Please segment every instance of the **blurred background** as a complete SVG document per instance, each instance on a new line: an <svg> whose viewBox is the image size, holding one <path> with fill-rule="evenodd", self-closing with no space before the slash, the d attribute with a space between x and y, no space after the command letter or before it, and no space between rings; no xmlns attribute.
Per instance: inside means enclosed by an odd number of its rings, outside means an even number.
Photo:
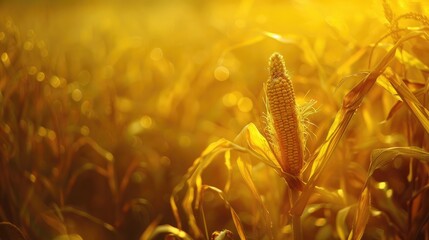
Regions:
<svg viewBox="0 0 429 240"><path fill-rule="evenodd" d="M262 131L264 127L263 116L265 109L263 85L268 75L268 58L274 52L281 53L293 78L298 102L315 99L318 113L311 117L313 135L308 142L308 155L312 154L323 141L336 113L341 107L342 97L386 51L370 53L370 47L388 33L389 27L382 1L297 0L293 1L159 0L131 1L99 0L83 1L1 0L0 5L0 132L1 156L0 221L8 221L19 227L27 239L138 239L151 222L176 225L168 202L172 190L207 145L220 138L232 139L251 121ZM397 100L378 86L370 95L352 123L334 158L356 160L362 169L367 169L370 149L402 143L408 144L406 136L401 133L403 122L385 121ZM421 1L395 1L388 1L389 6L399 15L411 11L427 15L429 2ZM214 185L221 184L226 175L223 164L219 163L206 172L207 181ZM225 229L224 219L230 219L229 214L213 213L211 231ZM327 184L336 188L344 174L324 179ZM352 195L359 195L360 182L350 190ZM346 167L336 162L331 173ZM367 60L373 53L372 64ZM222 208L222 203L211 204Z"/></svg>

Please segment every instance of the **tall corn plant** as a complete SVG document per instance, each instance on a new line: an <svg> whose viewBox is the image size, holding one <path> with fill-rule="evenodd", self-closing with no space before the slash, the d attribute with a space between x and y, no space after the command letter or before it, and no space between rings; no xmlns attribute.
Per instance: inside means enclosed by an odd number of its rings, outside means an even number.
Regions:
<svg viewBox="0 0 429 240"><path fill-rule="evenodd" d="M287 73L282 56L275 52L271 57L269 63L269 78L266 84L267 125L263 135L253 123L246 125L234 140L221 139L209 145L195 161L181 181L175 188L169 200L177 222L177 227L166 225L156 227L158 222L154 222L144 233L141 239L149 239L161 233L166 233L184 239L198 238L209 238L207 229L202 230L203 223L198 223L195 213L201 209L204 192L211 191L219 195L228 208L240 239L247 239L240 217L228 201L227 194L231 185L228 180L223 190L203 183L202 178L205 169L222 155L227 169L231 172L234 161L242 178L259 206L261 216L267 231L266 239L284 239L282 235L271 231L272 219L252 177L253 162L258 161L273 169L286 181L290 199L281 204L291 204L288 223L292 226L294 239L302 239L301 219L311 197L317 194L333 201L346 203L345 196L339 192L330 191L318 185L318 181L324 173L334 151L348 127L351 120L360 107L365 97L376 84L381 85L391 94L397 97L400 103L405 104L424 129L425 134L429 133L429 112L403 80L400 73L395 71L389 64L395 59L401 61L405 64L412 64L423 70L428 67L412 55L408 55L404 63L403 45L413 39L428 44L428 27L423 20L428 18L419 15L424 26L412 28L399 28L397 22L403 17L390 17L392 29L390 35L395 41L387 50L385 54L344 97L341 109L337 113L324 141L310 158L304 161L307 118L312 111L315 102L311 101L303 106L296 106L292 82ZM336 229L338 239L361 239L371 216L378 213L371 205L371 177L375 171L399 159L421 162L426 169L429 158L429 153L421 147L409 145L382 149L373 149L370 162L359 200L352 205L344 207L337 215ZM414 239L421 235L428 220L428 214L416 216L417 226L408 225L408 232L399 234L401 237ZM413 207L422 210L429 209L425 200L427 183L415 191L411 201ZM356 208L351 229L346 226L345 221L352 207ZM229 239L226 230L212 235L212 239ZM189 233L184 232L184 218L189 229ZM377 42L373 49L380 47ZM411 178L415 175L410 173ZM423 233L427 238L427 233Z"/></svg>

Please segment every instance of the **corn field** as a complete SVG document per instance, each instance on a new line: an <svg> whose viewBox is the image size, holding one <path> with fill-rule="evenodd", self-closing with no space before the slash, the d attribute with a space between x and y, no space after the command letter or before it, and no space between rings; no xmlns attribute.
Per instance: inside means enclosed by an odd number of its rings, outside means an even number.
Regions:
<svg viewBox="0 0 429 240"><path fill-rule="evenodd" d="M156 1L82 0L0 0L0 240L71 240L94 239L144 240L149 239L175 240L183 239L228 240L337 239L344 240L367 239L429 239L429 2L422 0L315 1L303 0L234 1L162 0Z"/></svg>

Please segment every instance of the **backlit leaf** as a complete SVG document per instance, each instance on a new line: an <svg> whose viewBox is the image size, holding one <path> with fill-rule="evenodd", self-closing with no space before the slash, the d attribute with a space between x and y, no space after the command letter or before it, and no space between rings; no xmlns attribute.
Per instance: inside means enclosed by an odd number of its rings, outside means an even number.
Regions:
<svg viewBox="0 0 429 240"><path fill-rule="evenodd" d="M392 60L398 47L402 45L406 41L418 37L423 33L420 32L412 32L400 39L384 56L367 76L344 97L342 107L335 117L334 121L331 126L327 135L325 142L321 145L315 158L313 161L309 179L300 197L291 211L294 214L302 214L303 211L316 185L316 183L320 175L324 170L328 162L354 114L359 108L365 96L373 86L379 76L383 73L386 68L388 63Z"/></svg>
<svg viewBox="0 0 429 240"><path fill-rule="evenodd" d="M403 49L401 51L397 51L395 55L395 56L403 65L416 68L423 71L429 71L429 67L425 64L419 59L415 56L411 54Z"/></svg>
<svg viewBox="0 0 429 240"><path fill-rule="evenodd" d="M370 195L368 188L365 188L361 195L359 202L359 203L352 230L348 238L350 240L357 240L361 239L364 233L370 214L370 204L371 200Z"/></svg>
<svg viewBox="0 0 429 240"><path fill-rule="evenodd" d="M173 235L179 238L186 240L191 240L192 238L185 232L175 227L165 224L167 225L160 225L155 228L151 235L147 238L146 239L146 235L142 235L140 238L140 240L145 240L158 239L160 238L155 238L160 234L164 234L168 233Z"/></svg>
<svg viewBox="0 0 429 240"><path fill-rule="evenodd" d="M349 235L349 231L348 227L346 223L346 220L351 208L351 206L348 206L338 211L336 218L336 229L339 236L341 240L346 240L348 235Z"/></svg>
<svg viewBox="0 0 429 240"><path fill-rule="evenodd" d="M238 136L233 141L242 146L249 148L250 153L269 166L273 168L279 172L281 168L274 155L267 141L263 135L259 131L253 123L250 123L246 126L245 126Z"/></svg>
<svg viewBox="0 0 429 240"><path fill-rule="evenodd" d="M234 148L232 143L224 139L221 139L209 145L202 153L200 157L195 160L193 166L189 169L187 173L182 180L173 190L173 192L170 198L170 203L174 215L178 224L179 229L181 228L182 224L180 219L179 212L176 202L175 197L183 188L187 187L184 197L183 196L182 206L188 218L188 223L193 232L197 236L202 236L200 231L196 222L197 222L193 212L193 205L195 197L195 192L199 193L201 190L201 175L204 170L218 155ZM197 202L194 204L199 205L199 200L197 197Z"/></svg>
<svg viewBox="0 0 429 240"><path fill-rule="evenodd" d="M375 170L379 169L389 164L394 163L392 162L401 157L408 158L412 158L420 160L420 161L428 163L429 161L429 153L420 148L411 146L412 147L396 147L381 149L377 149L373 150L371 157L371 161L368 173L368 178L371 177Z"/></svg>
<svg viewBox="0 0 429 240"><path fill-rule="evenodd" d="M401 79L397 75L393 73L391 69L387 69L384 75L389 79L392 85L398 93L401 98L407 105L423 126L429 134L429 112L419 101Z"/></svg>
<svg viewBox="0 0 429 240"><path fill-rule="evenodd" d="M231 213L232 218L235 226L240 237L240 240L244 240L246 239L243 227L242 226L241 221L238 215L230 204L227 200L222 190L212 186L209 186L205 185L204 188L204 190L210 190L216 192L225 203L226 205L229 209Z"/></svg>
<svg viewBox="0 0 429 240"><path fill-rule="evenodd" d="M238 234L240 238L240 240L244 240L246 239L243 227L237 214L233 208L230 208L231 213L234 224L236 226Z"/></svg>

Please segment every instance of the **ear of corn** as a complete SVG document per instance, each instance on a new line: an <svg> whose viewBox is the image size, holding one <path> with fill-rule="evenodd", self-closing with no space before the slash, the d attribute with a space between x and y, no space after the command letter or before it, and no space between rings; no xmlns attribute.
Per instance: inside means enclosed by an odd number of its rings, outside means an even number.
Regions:
<svg viewBox="0 0 429 240"><path fill-rule="evenodd" d="M304 143L303 129L302 129L297 111L297 106L295 100L295 95L291 80L286 70L283 58L280 54L274 53L271 57L269 62L270 74L267 84L266 90L269 115L268 119L271 121L271 126L268 127L270 134L269 138L274 140L277 146L274 148L278 150L278 160L284 172L295 176L299 175L303 165Z"/></svg>

